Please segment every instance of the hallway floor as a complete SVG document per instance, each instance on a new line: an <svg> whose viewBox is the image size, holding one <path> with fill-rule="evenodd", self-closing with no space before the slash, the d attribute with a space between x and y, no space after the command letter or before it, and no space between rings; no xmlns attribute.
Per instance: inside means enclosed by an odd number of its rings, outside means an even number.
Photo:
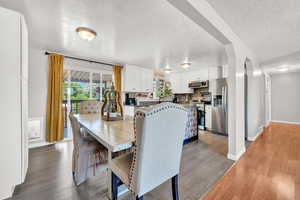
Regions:
<svg viewBox="0 0 300 200"><path fill-rule="evenodd" d="M251 200L266 199L275 200L284 199L295 200L300 199L300 125L292 125L276 123L273 123L259 136L255 142L251 144L247 151L242 157L226 174L206 196L201 199L208 200Z"/></svg>

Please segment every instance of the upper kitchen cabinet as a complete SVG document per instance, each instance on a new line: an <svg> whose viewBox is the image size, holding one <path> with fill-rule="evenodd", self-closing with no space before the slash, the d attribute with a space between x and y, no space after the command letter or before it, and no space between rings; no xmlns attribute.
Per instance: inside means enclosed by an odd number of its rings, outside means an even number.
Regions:
<svg viewBox="0 0 300 200"><path fill-rule="evenodd" d="M223 68L223 78L228 78L228 67L229 69L228 65L224 65Z"/></svg>
<svg viewBox="0 0 300 200"><path fill-rule="evenodd" d="M226 64L225 66L213 67L209 68L209 80L212 80L222 78L227 78L228 76L228 67Z"/></svg>
<svg viewBox="0 0 300 200"><path fill-rule="evenodd" d="M188 74L190 81L188 82L195 81L204 81L208 80L209 75L208 70L196 70L198 71L185 72Z"/></svg>
<svg viewBox="0 0 300 200"><path fill-rule="evenodd" d="M190 89L188 86L189 83L191 79L190 74L191 73L173 73L175 74L171 74L170 77L171 86L173 93L178 94L193 93L193 89Z"/></svg>
<svg viewBox="0 0 300 200"><path fill-rule="evenodd" d="M154 75L152 70L148 69L142 69L141 72L141 78L142 76L141 84L142 90L140 91L147 92L153 92L153 83Z"/></svg>
<svg viewBox="0 0 300 200"><path fill-rule="evenodd" d="M153 72L152 70L139 67L135 66L128 65L124 67L123 74L123 91L126 92L152 92L153 90Z"/></svg>

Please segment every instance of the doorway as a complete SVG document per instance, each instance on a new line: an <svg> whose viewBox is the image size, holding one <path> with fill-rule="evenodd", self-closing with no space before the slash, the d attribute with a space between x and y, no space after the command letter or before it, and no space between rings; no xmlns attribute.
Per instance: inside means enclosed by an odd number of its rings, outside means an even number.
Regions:
<svg viewBox="0 0 300 200"><path fill-rule="evenodd" d="M253 87L251 82L253 78L253 69L251 61L247 57L244 63L244 99L245 123L245 140L249 140L250 131L251 127L248 125L250 125L251 113L250 105L251 103L251 94L250 96L251 87Z"/></svg>
<svg viewBox="0 0 300 200"><path fill-rule="evenodd" d="M71 139L72 135L71 131L70 124L68 117L70 112L73 112L74 114L78 114L80 109L80 102L88 100L96 100L102 102L104 101L103 96L106 90L110 88L112 84L113 78L112 72L95 71L66 69L64 71L64 86L63 84L64 90L63 102L64 116L64 139Z"/></svg>

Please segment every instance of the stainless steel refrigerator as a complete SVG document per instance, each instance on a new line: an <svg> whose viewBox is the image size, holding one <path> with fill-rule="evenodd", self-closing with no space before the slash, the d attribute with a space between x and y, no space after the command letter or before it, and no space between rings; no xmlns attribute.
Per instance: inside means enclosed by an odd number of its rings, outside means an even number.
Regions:
<svg viewBox="0 0 300 200"><path fill-rule="evenodd" d="M222 135L228 135L228 87L227 80L226 78L222 78L220 79L216 79L211 81L210 84L212 95L212 131L216 133L218 133Z"/></svg>

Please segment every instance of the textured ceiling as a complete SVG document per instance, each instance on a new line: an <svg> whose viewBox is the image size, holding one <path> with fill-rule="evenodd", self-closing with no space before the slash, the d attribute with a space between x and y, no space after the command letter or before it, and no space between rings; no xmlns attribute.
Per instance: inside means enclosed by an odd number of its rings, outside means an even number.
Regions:
<svg viewBox="0 0 300 200"><path fill-rule="evenodd" d="M30 39L31 45L46 50L61 52L69 55L122 64L132 64L155 69L161 69L168 64L173 68L179 68L180 64L187 59L192 63L192 69L198 69L217 65L224 62L224 47L205 31L177 10L166 1L158 0L57 0L53 0L49 1L41 0L0 0L0 5L21 11L25 16L29 27ZM80 26L84 26L92 28L99 34L95 41L88 42L81 40L76 33L75 29Z"/></svg>
<svg viewBox="0 0 300 200"><path fill-rule="evenodd" d="M281 56L290 54L300 50L300 0L207 0L213 6L222 18L230 25L233 30L257 56L260 61L266 61Z"/></svg>

